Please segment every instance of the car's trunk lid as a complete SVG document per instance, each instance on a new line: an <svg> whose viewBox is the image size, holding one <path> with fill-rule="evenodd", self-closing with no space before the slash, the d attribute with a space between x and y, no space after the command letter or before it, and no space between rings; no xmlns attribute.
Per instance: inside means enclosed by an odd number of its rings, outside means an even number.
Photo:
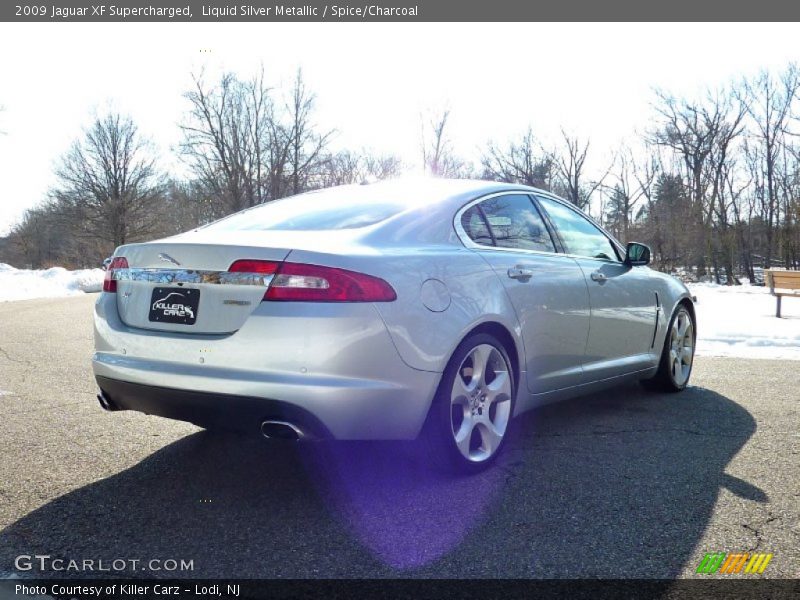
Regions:
<svg viewBox="0 0 800 600"><path fill-rule="evenodd" d="M117 305L121 320L128 326L152 330L199 334L225 334L238 330L261 302L272 276L267 273L229 273L230 265L239 260L284 261L291 248L229 243L220 244L183 242L173 238L159 242L128 245L120 248L117 255L126 257L128 268L114 274L117 284Z"/></svg>

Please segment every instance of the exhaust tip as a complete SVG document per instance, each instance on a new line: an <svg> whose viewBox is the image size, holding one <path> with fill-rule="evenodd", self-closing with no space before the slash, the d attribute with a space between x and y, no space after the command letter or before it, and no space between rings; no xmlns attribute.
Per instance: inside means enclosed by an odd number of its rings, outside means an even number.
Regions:
<svg viewBox="0 0 800 600"><path fill-rule="evenodd" d="M275 439L293 441L298 441L305 436L302 431L296 426L288 422L273 420L266 420L261 423L261 432L264 437L268 439Z"/></svg>
<svg viewBox="0 0 800 600"><path fill-rule="evenodd" d="M103 409L107 411L116 411L120 409L116 406L113 402L101 389L97 396L98 402Z"/></svg>

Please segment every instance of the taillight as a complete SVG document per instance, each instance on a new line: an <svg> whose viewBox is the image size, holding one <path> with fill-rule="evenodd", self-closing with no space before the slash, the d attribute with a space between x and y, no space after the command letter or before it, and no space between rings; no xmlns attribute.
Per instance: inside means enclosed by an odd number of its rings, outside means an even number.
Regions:
<svg viewBox="0 0 800 600"><path fill-rule="evenodd" d="M254 260L237 260L229 267L229 272L239 272L265 274L274 274L276 271L279 263L270 261Z"/></svg>
<svg viewBox="0 0 800 600"><path fill-rule="evenodd" d="M296 263L281 263L265 296L265 300L283 301L350 302L388 302L396 299L396 291L385 281L376 277L343 269Z"/></svg>
<svg viewBox="0 0 800 600"><path fill-rule="evenodd" d="M126 257L114 257L107 268L104 279L103 288L104 292L116 293L117 289L117 281L113 277L114 270L119 269L127 269L129 267Z"/></svg>
<svg viewBox="0 0 800 600"><path fill-rule="evenodd" d="M341 302L387 302L396 300L396 292L387 282L380 278L344 269L289 262L279 263L255 260L238 260L231 265L228 271L274 274L263 300L276 301Z"/></svg>

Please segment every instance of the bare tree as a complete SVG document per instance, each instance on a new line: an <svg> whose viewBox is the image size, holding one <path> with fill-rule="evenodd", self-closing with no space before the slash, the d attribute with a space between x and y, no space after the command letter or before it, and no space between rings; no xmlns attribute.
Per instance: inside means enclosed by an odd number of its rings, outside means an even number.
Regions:
<svg viewBox="0 0 800 600"><path fill-rule="evenodd" d="M742 223L740 206L743 193L751 184L753 180L743 180L737 176L737 165L735 160L729 160L720 164L720 176L721 182L717 201L714 206L715 217L713 224L716 234L716 243L719 248L725 274L725 281L727 285L740 284L733 268L737 246L741 247L742 240L740 233ZM754 277L751 264L749 268L749 255L743 258L748 276L752 282ZM717 282L720 279L717 273Z"/></svg>
<svg viewBox="0 0 800 600"><path fill-rule="evenodd" d="M454 152L452 143L447 126L450 113L449 109L445 109L441 113L435 114L427 118L420 116L421 126L421 144L423 167L426 172L438 177L463 177L466 173L466 164Z"/></svg>
<svg viewBox="0 0 800 600"><path fill-rule="evenodd" d="M603 175L599 179L592 181L586 181L585 165L590 144L588 139L584 142L575 136L571 136L562 128L562 136L563 148L554 153L556 164L560 178L560 183L563 188L562 192L570 202L582 209L586 209L589 205L592 194L600 187L613 166L613 160Z"/></svg>
<svg viewBox="0 0 800 600"><path fill-rule="evenodd" d="M711 192L708 199L708 210L705 226L718 229L720 234L710 241L711 257L716 282L720 284L720 259L726 274L725 282L732 286L735 280L732 264L735 241L730 229L729 216L729 204L738 202L742 190L737 188L735 144L743 131L743 120L747 110L746 97L736 94L734 89L731 102L724 101L724 117L709 159L711 186Z"/></svg>
<svg viewBox="0 0 800 600"><path fill-rule="evenodd" d="M108 242L114 247L132 241L144 239L154 230L156 218L152 207L161 199L164 188L163 179L156 168L153 150L149 141L140 136L137 127L130 118L114 113L97 119L72 146L62 159L56 173L59 182L51 192L52 200L63 208L63 213L74 219L74 234Z"/></svg>
<svg viewBox="0 0 800 600"><path fill-rule="evenodd" d="M744 85L745 91L750 100L747 104L747 111L755 131L753 136L760 148L759 154L765 181L762 203L762 217L765 223L767 240L765 261L767 266L771 264L774 245L774 233L779 217L780 206L779 201L780 186L779 159L786 146L787 131L792 117L791 108L800 87L800 76L796 64L790 64L784 72L776 79L767 71L763 71L752 81L746 81Z"/></svg>
<svg viewBox="0 0 800 600"><path fill-rule="evenodd" d="M504 147L500 147L490 141L481 157L482 175L485 179L489 179L511 183L518 183L532 186L547 190L551 190L553 174L555 168L553 156L542 148L536 141L530 126L518 141L511 141Z"/></svg>
<svg viewBox="0 0 800 600"><path fill-rule="evenodd" d="M193 77L195 87L184 95L192 107L182 127L184 137L181 149L196 178L219 200L217 212L222 215L319 186L323 162L329 158L324 154L333 132L319 133L313 122L315 95L309 91L299 70L287 99L280 103L273 98L273 90L266 85L263 69L255 76L245 82L233 74L224 74L218 84L210 86L205 83L202 76Z"/></svg>
<svg viewBox="0 0 800 600"><path fill-rule="evenodd" d="M738 95L727 90L707 94L704 101L680 100L662 91L657 91L656 109L661 121L658 127L650 136L650 141L671 151L682 160L692 204L692 214L687 216L686 226L695 232L691 250L699 275L705 275L708 255L712 253L710 234L711 224L721 185L721 170L728 155L731 142L742 132L742 121L746 111L746 105Z"/></svg>
<svg viewBox="0 0 800 600"><path fill-rule="evenodd" d="M636 158L631 147L622 147L617 156L616 167L611 174L615 181L613 186L603 186L610 187L610 200L605 212L610 229L623 241L630 241L629 234L629 229L636 216L643 213L644 207L640 205L640 201L651 196L656 173L655 165L646 158L644 165L637 165Z"/></svg>
<svg viewBox="0 0 800 600"><path fill-rule="evenodd" d="M355 152L344 150L328 156L324 162L324 166L320 174L321 184L324 187L328 187L341 185L362 183L366 181L366 172L363 157Z"/></svg>
<svg viewBox="0 0 800 600"><path fill-rule="evenodd" d="M288 166L290 171L291 193L296 194L316 186L313 181L314 174L322 162L324 152L334 132L330 131L319 133L313 123L312 118L316 97L307 87L302 76L302 71L298 70L287 107L290 126L287 131L290 152Z"/></svg>
<svg viewBox="0 0 800 600"><path fill-rule="evenodd" d="M342 150L327 156L322 162L320 169L320 184L324 187L349 184L361 184L396 177L401 174L403 167L402 161L396 155L376 155L366 150L359 152Z"/></svg>
<svg viewBox="0 0 800 600"><path fill-rule="evenodd" d="M402 160L399 156L390 154L375 155L371 153L367 153L364 159L366 172L368 180L381 180L395 178L401 175L404 170L405 166Z"/></svg>
<svg viewBox="0 0 800 600"><path fill-rule="evenodd" d="M702 222L703 206L706 179L705 174L706 162L713 146L719 119L717 114L709 114L704 107L680 100L662 91L657 91L657 111L662 119L661 127L651 135L651 142L661 145L675 152L682 160L686 169L691 197L695 207L694 216L697 222ZM702 256L698 259L701 269L705 267Z"/></svg>
<svg viewBox="0 0 800 600"><path fill-rule="evenodd" d="M190 102L190 110L185 121L181 126L184 135L181 150L195 176L218 200L218 216L259 204L271 196L271 176L276 170L282 175L288 156L288 148L277 149L273 136L271 89L265 85L263 71L249 81L242 81L232 74L224 74L217 85L207 87L201 75L193 77L194 88L183 96Z"/></svg>
<svg viewBox="0 0 800 600"><path fill-rule="evenodd" d="M659 179L664 175L664 167L657 147L644 143L642 151L633 157L632 174L641 193L643 203L636 213L636 217L641 223L636 232L640 239L649 241L654 250L653 260L660 268L664 268L664 243L666 238L657 201L657 192Z"/></svg>
<svg viewBox="0 0 800 600"><path fill-rule="evenodd" d="M783 222L780 230L779 243L779 250L783 255L783 263L786 268L800 269L800 159L800 150L791 138L787 138L784 144L779 163L780 170L779 189L782 207Z"/></svg>

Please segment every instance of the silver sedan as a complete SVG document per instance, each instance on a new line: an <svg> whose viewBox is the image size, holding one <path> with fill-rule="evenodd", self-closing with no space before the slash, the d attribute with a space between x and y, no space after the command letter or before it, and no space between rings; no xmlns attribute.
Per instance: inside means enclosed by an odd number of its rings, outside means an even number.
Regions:
<svg viewBox="0 0 800 600"><path fill-rule="evenodd" d="M511 418L534 407L633 380L667 391L682 391L690 378L695 342L695 313L691 294L680 281L649 268L650 250L640 243L623 246L581 211L549 193L525 186L475 181L426 180L337 187L271 202L168 239L118 247L107 270L104 290L96 303L94 371L100 390L99 401L106 410L130 409L209 427L230 427L278 438L423 439L430 461L450 469L474 471L489 465L503 446Z"/></svg>

